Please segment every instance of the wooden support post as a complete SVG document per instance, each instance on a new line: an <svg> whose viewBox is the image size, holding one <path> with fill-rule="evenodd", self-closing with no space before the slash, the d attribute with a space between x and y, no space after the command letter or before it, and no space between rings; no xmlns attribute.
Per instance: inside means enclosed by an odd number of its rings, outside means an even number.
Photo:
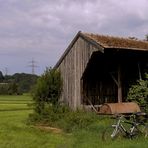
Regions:
<svg viewBox="0 0 148 148"><path fill-rule="evenodd" d="M121 65L118 65L118 103L121 103L122 101L122 87L121 74Z"/></svg>
<svg viewBox="0 0 148 148"><path fill-rule="evenodd" d="M139 79L142 80L142 76L141 72L140 63L138 63L138 69L139 75Z"/></svg>
<svg viewBox="0 0 148 148"><path fill-rule="evenodd" d="M85 100L84 99L84 92L83 83L83 79L81 77L80 82L80 94L81 92L80 96L81 100L80 99L80 104L84 104Z"/></svg>

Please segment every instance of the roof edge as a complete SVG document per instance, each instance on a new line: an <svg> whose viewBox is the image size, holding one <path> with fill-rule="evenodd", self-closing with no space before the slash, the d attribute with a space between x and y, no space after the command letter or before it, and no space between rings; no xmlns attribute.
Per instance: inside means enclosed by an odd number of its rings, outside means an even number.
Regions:
<svg viewBox="0 0 148 148"><path fill-rule="evenodd" d="M105 49L112 49L110 48L121 50L123 49L124 51L124 49L137 51L141 51L142 52L147 51L148 53L148 49L144 49L134 48L122 47L118 47L110 46L112 47L105 46Z"/></svg>
<svg viewBox="0 0 148 148"><path fill-rule="evenodd" d="M104 51L105 46L104 48L103 46L92 39L86 36L85 37L85 33L84 35L81 31L79 31L71 42L67 48L58 61L55 65L54 67L55 69L58 68L59 64L60 65L64 58L69 52L72 47L79 37L82 37L84 40L89 42L96 47L99 47L101 52L105 52Z"/></svg>
<svg viewBox="0 0 148 148"><path fill-rule="evenodd" d="M104 52L105 46L102 45L91 38L82 33L81 32L81 37L85 40L89 42L93 45L97 47L98 48L99 47L101 52Z"/></svg>
<svg viewBox="0 0 148 148"><path fill-rule="evenodd" d="M81 33L81 31L78 31L78 32L75 36L73 40L71 42L67 48L58 61L55 65L54 67L55 69L58 68L58 67L61 63L66 55L68 54L71 48L74 44L80 35Z"/></svg>

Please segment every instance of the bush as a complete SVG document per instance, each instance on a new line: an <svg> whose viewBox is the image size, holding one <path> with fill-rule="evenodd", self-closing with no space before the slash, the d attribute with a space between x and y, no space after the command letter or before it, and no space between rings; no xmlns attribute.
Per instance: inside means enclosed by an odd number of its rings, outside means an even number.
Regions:
<svg viewBox="0 0 148 148"><path fill-rule="evenodd" d="M32 92L34 103L35 101L35 110L37 113L41 113L46 109L47 103L50 107L51 104L55 105L58 104L59 99L61 94L62 86L62 81L61 77L60 72L54 69L49 68L49 69L47 68L43 75L38 79L37 83Z"/></svg>
<svg viewBox="0 0 148 148"><path fill-rule="evenodd" d="M146 112L148 112L148 74L146 74L145 80L138 80L136 84L131 86L130 90L129 88L128 97L128 101L134 101L138 103L140 105L138 106L144 107Z"/></svg>
<svg viewBox="0 0 148 148"><path fill-rule="evenodd" d="M78 110L76 111L71 111L66 114L65 114L64 118L59 121L61 123L63 123L59 126L62 128L66 131L69 132L80 129L89 129L89 126L93 124L93 123L97 121L97 119L96 114L91 112L87 112L83 110Z"/></svg>
<svg viewBox="0 0 148 148"><path fill-rule="evenodd" d="M96 114L91 112L87 112L82 110L72 111L68 106L64 106L58 105L58 106L46 104L44 108L40 114L36 112L30 115L30 121L34 123L38 123L43 124L54 127L62 128L63 130L67 132L71 132L75 130L82 129L88 129L90 125L94 123L97 119Z"/></svg>
<svg viewBox="0 0 148 148"><path fill-rule="evenodd" d="M69 112L69 108L68 107L59 105L60 106L50 104L48 103L49 104L44 104L44 109L41 110L41 112L36 112L36 111L32 114L31 115L31 121L36 122L40 122L48 124L49 124L51 127L53 123L54 125L56 121L57 122L59 119L63 118L64 114L68 112ZM37 118L38 117L40 118Z"/></svg>

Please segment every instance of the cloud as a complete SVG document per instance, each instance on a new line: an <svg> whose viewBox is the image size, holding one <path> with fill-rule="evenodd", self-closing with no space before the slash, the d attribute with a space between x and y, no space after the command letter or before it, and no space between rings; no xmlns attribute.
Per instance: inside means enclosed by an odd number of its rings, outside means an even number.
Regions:
<svg viewBox="0 0 148 148"><path fill-rule="evenodd" d="M102 34L106 34L118 36L135 36L143 39L148 32L147 26L148 26L148 0L126 0L122 1L116 0L55 0L54 1L50 0L0 0L0 43L0 62L3 68L4 66L12 64L11 60L13 59L14 67L14 73L16 69L17 71L22 70L18 64L18 61L23 64L33 57L39 60L41 65L49 66L53 66L78 31L81 30L85 32L89 32ZM5 60L7 57L6 55L11 55L7 61L3 62L2 60L5 54Z"/></svg>

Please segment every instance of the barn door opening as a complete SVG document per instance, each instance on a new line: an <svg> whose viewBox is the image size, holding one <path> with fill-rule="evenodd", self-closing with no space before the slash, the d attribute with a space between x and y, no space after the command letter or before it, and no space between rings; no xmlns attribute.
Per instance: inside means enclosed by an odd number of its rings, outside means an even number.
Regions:
<svg viewBox="0 0 148 148"><path fill-rule="evenodd" d="M114 80L115 79L117 79L117 66L112 59L111 61L102 53L98 52L94 52L83 74L81 81L82 81L81 85L82 91L82 103L89 106L90 102L94 105L98 105L102 104L106 102L117 102L117 85ZM114 79L112 78L113 76L114 78Z"/></svg>
<svg viewBox="0 0 148 148"><path fill-rule="evenodd" d="M132 84L135 84L137 80L141 79L144 77L144 73L148 71L148 53L143 52L139 51L127 50L108 49L105 53L98 52L94 52L91 57L83 74L81 80L81 87L82 91L81 92L82 104L86 105L90 105L90 101L93 105L99 105L105 103L109 103L122 102L126 101L128 91Z"/></svg>

